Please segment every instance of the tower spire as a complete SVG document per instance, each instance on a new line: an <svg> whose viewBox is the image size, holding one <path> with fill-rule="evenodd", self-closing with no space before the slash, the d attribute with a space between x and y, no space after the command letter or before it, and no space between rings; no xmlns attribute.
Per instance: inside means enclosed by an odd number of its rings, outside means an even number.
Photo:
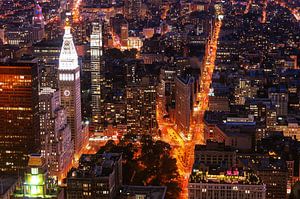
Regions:
<svg viewBox="0 0 300 199"><path fill-rule="evenodd" d="M67 18L65 24L65 31L63 39L63 43L60 54L59 61L59 69L70 70L72 70L78 67L78 58L76 49L74 44L73 39L71 32L71 27L70 23L69 18Z"/></svg>
<svg viewBox="0 0 300 199"><path fill-rule="evenodd" d="M65 23L65 28L64 26L65 32L65 36L67 34L72 36L71 33L71 26L69 18L67 16Z"/></svg>

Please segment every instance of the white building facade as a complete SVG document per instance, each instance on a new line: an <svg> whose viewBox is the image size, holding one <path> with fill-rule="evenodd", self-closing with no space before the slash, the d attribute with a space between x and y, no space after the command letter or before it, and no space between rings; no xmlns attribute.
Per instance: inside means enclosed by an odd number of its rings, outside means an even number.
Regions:
<svg viewBox="0 0 300 199"><path fill-rule="evenodd" d="M257 185L247 184L237 184L209 183L205 183L202 182L198 183L189 183L188 188L188 198L191 199L265 199L266 197L266 189L264 184Z"/></svg>

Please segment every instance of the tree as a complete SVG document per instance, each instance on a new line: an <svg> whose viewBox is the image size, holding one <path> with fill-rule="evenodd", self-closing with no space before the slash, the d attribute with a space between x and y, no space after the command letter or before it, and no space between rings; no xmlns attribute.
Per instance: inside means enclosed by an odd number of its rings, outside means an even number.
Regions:
<svg viewBox="0 0 300 199"><path fill-rule="evenodd" d="M142 136L140 142L136 141L136 136L128 134L116 144L113 140L109 141L97 153L109 152L118 153L122 153L123 163L123 183L130 185L140 185L167 186L167 198L178 198L181 190L179 186L179 181L180 177L178 171L176 163L176 159L172 157L170 153L171 147L169 144L162 141L154 141L151 136L147 135Z"/></svg>

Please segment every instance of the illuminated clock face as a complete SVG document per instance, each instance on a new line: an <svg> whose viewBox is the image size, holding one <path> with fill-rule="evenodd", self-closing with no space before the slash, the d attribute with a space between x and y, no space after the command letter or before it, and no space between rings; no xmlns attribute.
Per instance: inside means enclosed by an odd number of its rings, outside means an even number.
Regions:
<svg viewBox="0 0 300 199"><path fill-rule="evenodd" d="M68 97L69 95L70 97L70 91L69 90L65 90L64 93L64 95Z"/></svg>

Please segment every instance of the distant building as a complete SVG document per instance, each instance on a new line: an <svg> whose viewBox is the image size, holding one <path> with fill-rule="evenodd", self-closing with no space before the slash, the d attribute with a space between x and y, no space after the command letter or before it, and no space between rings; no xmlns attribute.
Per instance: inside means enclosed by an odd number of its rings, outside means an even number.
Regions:
<svg viewBox="0 0 300 199"><path fill-rule="evenodd" d="M228 97L224 96L209 96L208 105L209 112L210 111L227 111L231 110L229 108L229 101Z"/></svg>
<svg viewBox="0 0 300 199"><path fill-rule="evenodd" d="M224 143L220 143L208 141L206 145L195 145L194 156L194 160L196 164L215 165L222 165L223 167L227 167L232 168L230 167L236 166L236 157L237 159L236 151L232 148L228 146L224 146L226 145Z"/></svg>
<svg viewBox="0 0 300 199"><path fill-rule="evenodd" d="M286 116L288 113L288 93L286 89L279 88L281 89L274 88L270 88L268 91L268 96L272 103L275 107L277 115L280 116Z"/></svg>
<svg viewBox="0 0 300 199"><path fill-rule="evenodd" d="M256 138L256 140L260 140L268 136L266 130L275 130L275 126L277 122L276 112L275 107L271 104L271 100L267 98L256 98L254 99L250 99L246 100L245 107L249 114L253 115L256 122L258 124L265 126L265 128L266 129L257 131Z"/></svg>
<svg viewBox="0 0 300 199"><path fill-rule="evenodd" d="M250 80L244 79L240 79L238 84L235 89L235 103L240 105L244 105L246 100L246 98L254 98L252 97L256 96L258 88L257 87L252 85Z"/></svg>
<svg viewBox="0 0 300 199"><path fill-rule="evenodd" d="M128 23L121 24L121 28L120 26L121 31L120 36L120 40L121 46L126 48L128 45Z"/></svg>
<svg viewBox="0 0 300 199"><path fill-rule="evenodd" d="M61 39L57 39L55 40L44 40L40 42L33 45L33 56L34 56L39 59L39 61L47 63L55 63L56 65L57 66L59 59L60 52L62 44L62 40Z"/></svg>
<svg viewBox="0 0 300 199"><path fill-rule="evenodd" d="M257 126L252 115L244 116L241 115L239 116L235 114L233 115L227 114L223 112L221 114L217 112L207 112L204 124L205 124L204 129L204 134L205 140L209 140L217 142L224 142L226 146L230 146L236 149L247 151L252 150L254 144L253 140L255 139L256 131Z"/></svg>
<svg viewBox="0 0 300 199"><path fill-rule="evenodd" d="M41 6L38 4L37 3L34 12L34 16L32 21L33 27L33 33L34 41L41 41L45 36L45 24L44 17L43 15Z"/></svg>
<svg viewBox="0 0 300 199"><path fill-rule="evenodd" d="M300 140L300 119L296 117L292 117L287 116L289 117L278 117L277 121L277 125L275 126L275 130L278 131L283 132L283 135L289 137L295 138L298 140Z"/></svg>
<svg viewBox="0 0 300 199"><path fill-rule="evenodd" d="M97 198L106 198L111 199L115 198L122 184L122 155L114 153L103 153L105 154L82 155L79 161L79 167L71 170L68 174L66 181L67 185L66 190L67 195L67 199Z"/></svg>
<svg viewBox="0 0 300 199"><path fill-rule="evenodd" d="M20 46L27 46L32 44L33 42L33 33L31 29L32 28L26 27L21 27L17 28L10 28L5 31L5 35L7 42L9 45Z"/></svg>
<svg viewBox="0 0 300 199"><path fill-rule="evenodd" d="M140 37L134 36L130 36L132 37L128 37L127 45L127 49L137 49L139 52L142 47L143 45L142 39Z"/></svg>
<svg viewBox="0 0 300 199"><path fill-rule="evenodd" d="M174 67L164 66L160 69L159 82L157 89L158 95L158 102L156 103L161 103L162 111L165 114L169 114L169 116L173 116L175 114L171 114L175 108L175 79L177 75L177 67L173 66ZM174 119L174 116L170 118Z"/></svg>
<svg viewBox="0 0 300 199"><path fill-rule="evenodd" d="M126 0L124 1L125 11L126 17L132 19L136 19L140 17L142 8L142 1L140 0Z"/></svg>

